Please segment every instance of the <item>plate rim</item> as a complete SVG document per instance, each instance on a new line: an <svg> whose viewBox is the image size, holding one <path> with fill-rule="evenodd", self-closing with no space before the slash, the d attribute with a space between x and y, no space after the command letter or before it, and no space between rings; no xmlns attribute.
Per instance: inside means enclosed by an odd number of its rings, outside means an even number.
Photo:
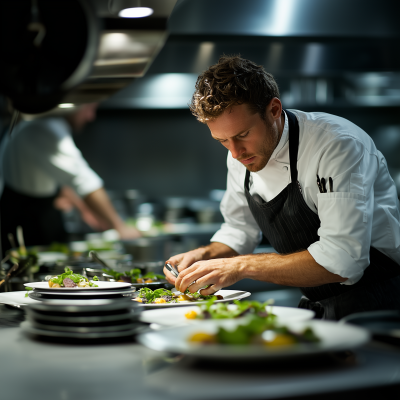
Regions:
<svg viewBox="0 0 400 400"><path fill-rule="evenodd" d="M131 283L120 282L98 281L102 284L105 283L106 285L113 284L118 286L110 288L95 287L73 288L59 288L41 287L37 287L37 284L47 284L47 282L34 282L24 283L23 285L26 287L30 287L34 289L36 288L41 290L50 291L48 292L55 291L65 291L70 290L68 291L74 290L72 291L90 290L88 291L97 290L107 290L126 287L133 287Z"/></svg>
<svg viewBox="0 0 400 400"><path fill-rule="evenodd" d="M146 308L158 308L179 307L194 305L207 303L208 300L201 300L203 301L191 302L167 303L157 304L149 303L145 304L138 302L139 305ZM248 297L251 296L251 292L238 290L224 289L226 290L222 289L215 293L218 293L223 292L228 290L230 291L239 292L243 293L243 295L236 298L216 300L215 303L226 302L227 302L235 300L240 300Z"/></svg>
<svg viewBox="0 0 400 400"><path fill-rule="evenodd" d="M159 330L146 331L139 334L136 339L141 344L153 350L165 352L170 352L182 354L199 358L224 360L235 359L270 359L294 357L328 353L329 352L338 351L361 346L369 341L371 336L369 332L364 328L348 324L339 324L335 321L317 320L308 320L310 321L297 322L291 325L301 324L310 326L321 324L328 324L332 326L350 328L353 332L358 331L359 335L358 342L352 337L353 343L345 342L333 345L327 348L323 348L320 344L314 344L298 346L294 349L286 348L286 351L278 351L284 349L273 349L266 350L266 346L258 345L236 346L224 345L206 345L208 350L213 351L204 351L205 346L193 346L186 349L178 345L170 344L165 345L165 343L156 340L151 342L151 337L161 335L167 331L175 331L190 328L198 325L190 325L170 327ZM223 348L222 354L214 350ZM243 353L236 351L243 350ZM249 346L251 350L249 355Z"/></svg>

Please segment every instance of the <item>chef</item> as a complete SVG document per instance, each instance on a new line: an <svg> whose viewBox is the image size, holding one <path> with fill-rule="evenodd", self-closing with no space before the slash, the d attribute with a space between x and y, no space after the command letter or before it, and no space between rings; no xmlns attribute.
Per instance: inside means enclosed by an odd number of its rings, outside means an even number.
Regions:
<svg viewBox="0 0 400 400"><path fill-rule="evenodd" d="M225 221L207 246L171 257L168 261L181 272L176 280L165 267L166 278L180 290L194 292L208 285L212 285L200 293L209 295L242 279L247 278L283 285L299 287L303 294L299 307L313 309L319 318L338 319L356 312L385 309L400 309L400 221L399 205L395 185L389 174L385 158L377 149L369 136L360 128L346 119L321 112L306 113L298 110L283 110L278 88L272 76L261 67L246 59L225 56L198 77L190 109L198 120L209 127L212 138L228 149L228 166L227 189L221 204L221 210ZM262 232L278 253L251 254L260 241Z"/></svg>
<svg viewBox="0 0 400 400"><path fill-rule="evenodd" d="M47 245L53 242L66 242L68 238L60 210L56 208L59 194L62 187L73 188L93 214L99 216L109 227L117 230L121 238L137 238L141 234L134 228L125 225L115 210L103 186L103 181L90 167L74 143L71 131L79 131L89 122L95 119L97 103L83 105L64 117L51 116L39 118L31 122L25 121L18 124L10 137L6 135L2 141L0 151L1 168L3 183L3 189L0 202L1 228L3 253L11 247L8 237L8 233L16 234L16 226L22 226L26 245Z"/></svg>

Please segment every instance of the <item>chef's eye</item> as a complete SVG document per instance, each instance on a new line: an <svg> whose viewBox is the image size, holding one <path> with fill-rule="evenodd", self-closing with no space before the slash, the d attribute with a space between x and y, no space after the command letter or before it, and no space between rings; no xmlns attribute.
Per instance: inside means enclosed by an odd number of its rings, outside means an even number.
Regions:
<svg viewBox="0 0 400 400"><path fill-rule="evenodd" d="M249 131L246 132L236 137L241 138L245 138L249 133Z"/></svg>

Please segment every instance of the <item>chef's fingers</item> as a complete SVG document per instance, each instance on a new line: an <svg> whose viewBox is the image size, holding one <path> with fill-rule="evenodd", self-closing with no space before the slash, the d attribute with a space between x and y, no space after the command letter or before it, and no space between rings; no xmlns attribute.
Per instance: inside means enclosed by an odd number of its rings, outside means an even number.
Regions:
<svg viewBox="0 0 400 400"><path fill-rule="evenodd" d="M174 285L175 285L176 278L168 271L166 267L164 267L163 272L168 282Z"/></svg>
<svg viewBox="0 0 400 400"><path fill-rule="evenodd" d="M198 260L194 254L192 253L194 252L187 252L189 253L185 253L179 254L169 258L166 262L166 263L170 263L178 272L180 272L189 267Z"/></svg>
<svg viewBox="0 0 400 400"><path fill-rule="evenodd" d="M189 285L211 272L213 270L209 270L206 265L208 263L204 261L199 261L201 262L197 262L180 273L175 284L175 286L179 291L183 292L189 287L189 291L193 293L205 285L205 283L201 284L196 283L191 286Z"/></svg>
<svg viewBox="0 0 400 400"><path fill-rule="evenodd" d="M200 290L200 294L205 296L209 295L213 295L214 294L221 289L217 287L217 285L212 284L212 285L205 289Z"/></svg>

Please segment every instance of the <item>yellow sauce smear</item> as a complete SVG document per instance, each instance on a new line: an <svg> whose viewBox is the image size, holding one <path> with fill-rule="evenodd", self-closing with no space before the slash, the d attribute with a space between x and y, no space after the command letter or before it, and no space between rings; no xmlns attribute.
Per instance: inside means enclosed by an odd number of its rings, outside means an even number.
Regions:
<svg viewBox="0 0 400 400"><path fill-rule="evenodd" d="M277 334L272 340L268 341L264 341L264 344L269 347L286 346L288 346L296 343L295 339L289 335Z"/></svg>
<svg viewBox="0 0 400 400"><path fill-rule="evenodd" d="M204 343L208 344L217 343L217 339L215 335L210 334L203 332L197 332L199 333L194 333L193 335L189 337L188 341L190 342L199 343Z"/></svg>
<svg viewBox="0 0 400 400"><path fill-rule="evenodd" d="M192 311L189 312L185 314L185 317L188 319L196 319L197 315L197 313L196 312L192 310Z"/></svg>

